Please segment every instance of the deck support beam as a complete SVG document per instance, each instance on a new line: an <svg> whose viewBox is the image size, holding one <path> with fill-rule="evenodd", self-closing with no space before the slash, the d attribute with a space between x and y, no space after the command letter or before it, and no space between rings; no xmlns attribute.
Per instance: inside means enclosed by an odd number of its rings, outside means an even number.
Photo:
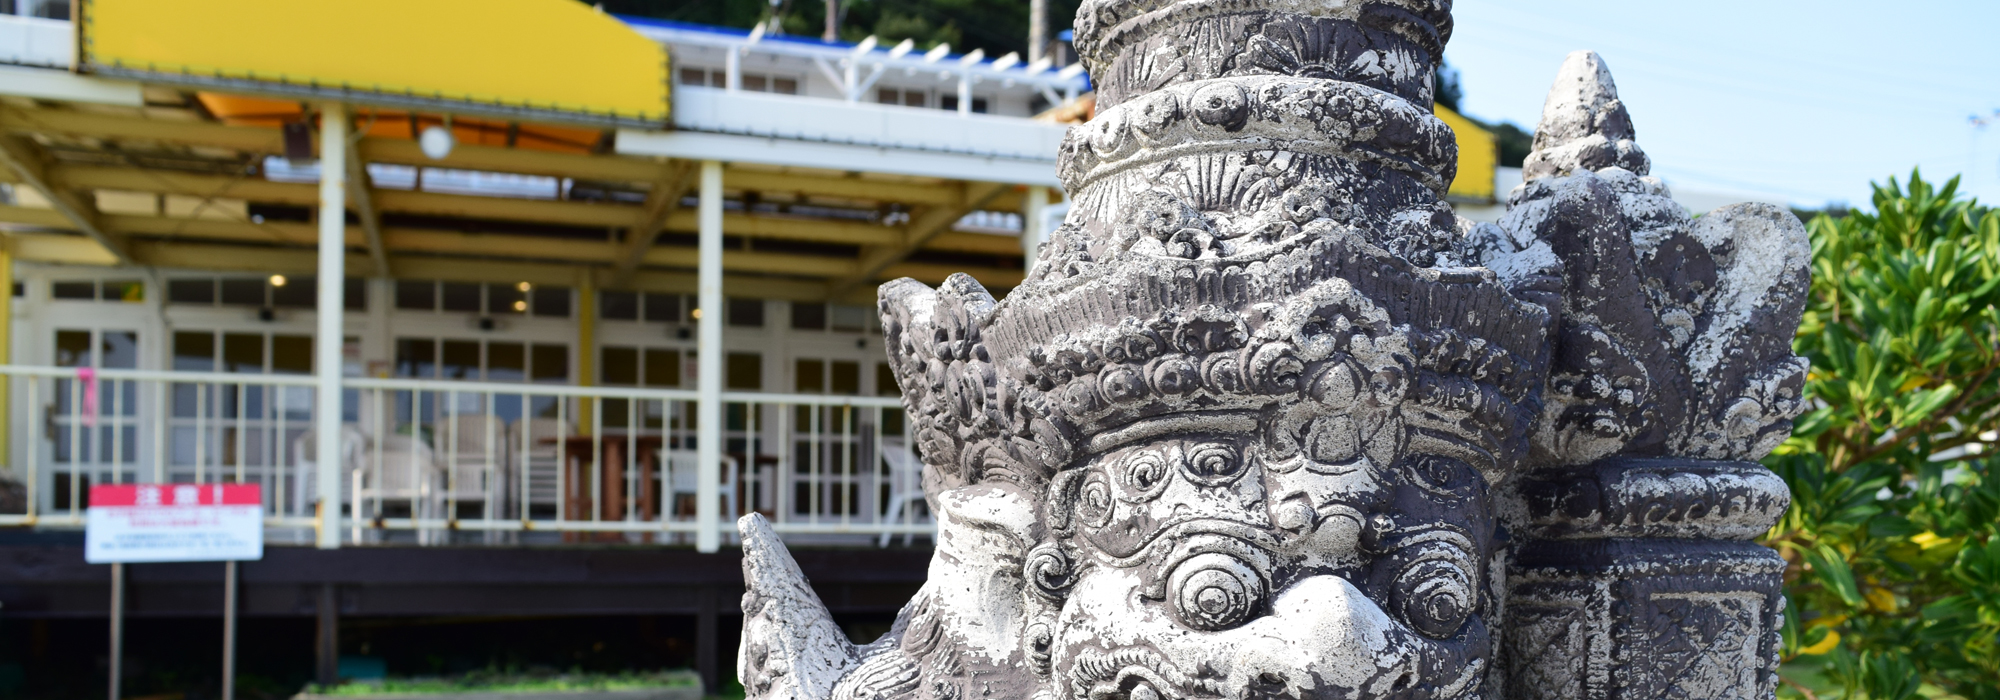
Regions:
<svg viewBox="0 0 2000 700"><path fill-rule="evenodd" d="M887 269L901 262L915 251L924 247L935 237L945 232L966 215L985 206L1011 189L1010 185L995 183L967 182L961 184L960 195L953 204L933 207L918 211L905 227L902 244L863 250L856 274L836 281L829 288L829 297L837 299L864 285L872 284Z"/></svg>
<svg viewBox="0 0 2000 700"><path fill-rule="evenodd" d="M314 339L315 352L316 400L314 416L317 511L317 546L323 550L340 547L341 487L342 353L344 338L344 280L347 249L345 222L348 124L345 106L330 102L322 107L320 151L321 165L317 284L317 327Z"/></svg>
<svg viewBox="0 0 2000 700"><path fill-rule="evenodd" d="M724 316L722 249L723 245L722 211L723 207L722 164L717 161L702 161L699 174L698 238L699 243L698 360L697 450L698 464L695 514L697 521L697 551L716 552L720 546L718 488L722 453L722 405L723 371L722 324Z"/></svg>
<svg viewBox="0 0 2000 700"><path fill-rule="evenodd" d="M94 203L58 185L51 176L34 141L22 136L0 135L0 164L11 170L14 178L40 192L57 212L73 226L112 255L117 265L131 267L134 263L122 238L105 231L101 225L101 217Z"/></svg>
<svg viewBox="0 0 2000 700"><path fill-rule="evenodd" d="M369 258L374 268L374 277L387 278L393 277L384 243L379 213L374 201L372 180L366 170L367 162L358 148L350 144L346 149L348 179L352 184L349 192L366 239Z"/></svg>
<svg viewBox="0 0 2000 700"><path fill-rule="evenodd" d="M644 204L643 212L625 240L615 259L611 278L606 286L615 289L626 289L670 215L678 207L689 180L694 173L694 164L684 161L665 167L660 180L655 183Z"/></svg>

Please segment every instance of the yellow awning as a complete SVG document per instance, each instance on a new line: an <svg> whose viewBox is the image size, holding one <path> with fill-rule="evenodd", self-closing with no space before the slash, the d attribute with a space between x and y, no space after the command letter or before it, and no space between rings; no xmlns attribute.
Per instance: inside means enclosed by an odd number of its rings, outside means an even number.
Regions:
<svg viewBox="0 0 2000 700"><path fill-rule="evenodd" d="M281 0L87 0L81 3L82 70L159 83L187 85L299 99L336 99L358 104L536 120L656 127L668 121L670 73L664 48L611 17L573 0L344 0L338 2Z"/></svg>
<svg viewBox="0 0 2000 700"><path fill-rule="evenodd" d="M1440 105L1434 107L1434 113L1453 130L1458 149L1457 175L1446 195L1453 201L1490 202L1495 199L1495 174L1498 156L1496 140L1490 132L1456 112Z"/></svg>

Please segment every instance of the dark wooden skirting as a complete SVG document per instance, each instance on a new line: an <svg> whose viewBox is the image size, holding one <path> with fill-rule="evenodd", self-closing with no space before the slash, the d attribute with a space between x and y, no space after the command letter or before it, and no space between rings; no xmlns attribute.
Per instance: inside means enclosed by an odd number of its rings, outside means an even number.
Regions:
<svg viewBox="0 0 2000 700"><path fill-rule="evenodd" d="M705 556L689 549L653 547L559 548L433 547L352 547L334 550L271 546L262 560L241 564L243 616L316 616L324 585L333 585L340 616L700 614L737 615L741 586L740 553L731 549ZM0 545L0 613L12 617L102 617L108 615L109 566L85 564L80 543ZM923 582L930 557L929 549L799 549L794 555L830 609L837 613L894 613ZM218 562L128 565L128 616L219 616L224 566Z"/></svg>

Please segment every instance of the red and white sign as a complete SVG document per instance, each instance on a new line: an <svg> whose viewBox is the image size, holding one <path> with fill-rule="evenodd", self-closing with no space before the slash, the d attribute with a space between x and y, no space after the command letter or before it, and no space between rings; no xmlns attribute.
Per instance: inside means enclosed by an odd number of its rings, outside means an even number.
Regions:
<svg viewBox="0 0 2000 700"><path fill-rule="evenodd" d="M85 557L88 563L261 560L263 525L260 485L140 484L136 485L92 485L86 519Z"/></svg>

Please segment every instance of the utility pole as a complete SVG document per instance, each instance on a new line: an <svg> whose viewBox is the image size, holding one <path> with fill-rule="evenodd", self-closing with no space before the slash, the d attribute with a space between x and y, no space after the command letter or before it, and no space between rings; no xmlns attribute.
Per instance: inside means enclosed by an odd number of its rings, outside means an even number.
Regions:
<svg viewBox="0 0 2000 700"><path fill-rule="evenodd" d="M823 36L823 40L827 42L833 42L838 40L838 0L825 0L826 10L825 25Z"/></svg>
<svg viewBox="0 0 2000 700"><path fill-rule="evenodd" d="M1047 0L1030 0L1030 11L1027 60L1030 64L1044 58L1047 42Z"/></svg>

